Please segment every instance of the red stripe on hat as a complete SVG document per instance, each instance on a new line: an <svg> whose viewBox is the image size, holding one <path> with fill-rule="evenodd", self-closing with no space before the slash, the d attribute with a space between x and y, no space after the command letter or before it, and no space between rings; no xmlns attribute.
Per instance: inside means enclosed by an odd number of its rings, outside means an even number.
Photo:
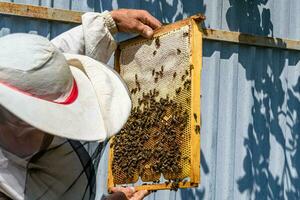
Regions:
<svg viewBox="0 0 300 200"><path fill-rule="evenodd" d="M70 94L64 101L60 102L44 99L41 98L37 96L34 96L34 95L27 92L23 91L18 88L11 85L7 83L0 81L0 85L1 84L11 89L19 92L25 95L29 96L43 100L58 104L66 105L71 104L77 99L78 95L78 89L77 84L74 78L73 80L73 85Z"/></svg>
<svg viewBox="0 0 300 200"><path fill-rule="evenodd" d="M73 86L69 96L66 98L64 102L54 102L56 103L66 105L71 104L77 99L78 95L78 89L77 84L75 80L73 80Z"/></svg>

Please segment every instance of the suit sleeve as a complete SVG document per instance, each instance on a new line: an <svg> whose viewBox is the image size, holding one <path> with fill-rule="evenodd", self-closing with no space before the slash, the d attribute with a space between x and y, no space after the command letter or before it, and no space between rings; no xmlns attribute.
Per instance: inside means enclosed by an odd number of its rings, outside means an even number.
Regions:
<svg viewBox="0 0 300 200"><path fill-rule="evenodd" d="M69 53L85 55L102 62L107 63L112 54L115 50L117 46L116 42L112 36L117 32L117 28L115 23L108 11L104 11L103 13L95 13L91 12L87 13L82 16L82 25L76 27L68 31L63 33L55 38L51 42L59 49L65 53Z"/></svg>

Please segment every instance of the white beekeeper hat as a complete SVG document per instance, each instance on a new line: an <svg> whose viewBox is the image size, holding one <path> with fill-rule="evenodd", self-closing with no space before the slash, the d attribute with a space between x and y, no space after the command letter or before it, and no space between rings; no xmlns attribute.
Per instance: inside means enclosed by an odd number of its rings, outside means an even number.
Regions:
<svg viewBox="0 0 300 200"><path fill-rule="evenodd" d="M103 64L85 56L60 53L58 49L47 39L43 37L29 34L13 34L0 38L0 106L2 106L27 123L41 130L50 134L71 139L91 141L99 140L101 141L119 131L126 121L130 113L131 107L131 103L127 88L118 75L111 69Z"/></svg>

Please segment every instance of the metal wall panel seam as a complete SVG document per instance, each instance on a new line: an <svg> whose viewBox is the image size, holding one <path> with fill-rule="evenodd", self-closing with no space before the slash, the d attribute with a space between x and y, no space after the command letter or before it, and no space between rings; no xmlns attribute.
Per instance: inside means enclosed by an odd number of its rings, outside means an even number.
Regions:
<svg viewBox="0 0 300 200"><path fill-rule="evenodd" d="M215 128L216 126L215 135L213 131L212 134L216 136L214 138L215 144L212 148L216 148L214 150L214 163L212 166L213 169L214 167L214 177L213 179L214 183L213 185L214 189L212 195L213 194L212 200L216 198L216 194L214 191L216 191L217 185L217 168L218 150L218 144L219 122L219 113L220 107L219 102L218 104L220 98L219 94L220 92L220 88L221 82L219 81L220 79L221 60L221 51L220 54L220 58L217 67L218 71L217 69L218 75L214 77L216 77L218 81L218 87L216 92L218 92L216 96L217 97L216 100L217 105L216 108L216 117L217 121L216 124ZM222 44L219 44L220 48L222 48Z"/></svg>
<svg viewBox="0 0 300 200"><path fill-rule="evenodd" d="M290 7L291 12L290 13L290 18L288 22L290 25L289 29L290 28L288 32L289 32L289 38L293 39L298 38L299 38L300 32L300 19L297 15L299 12L300 8L300 4L296 2L300 2L297 0L291 0ZM292 30L293 27L296 30Z"/></svg>
<svg viewBox="0 0 300 200"><path fill-rule="evenodd" d="M251 112L251 108L253 104L251 93L251 88L253 88L253 81L247 81L247 78L245 66L255 66L256 59L255 58L256 47L240 46L238 54L239 54L239 60L237 64L240 72L239 75L239 88L240 86L238 97L241 100L238 100L238 109L239 113L239 117L240 121L237 126L236 141L236 146L239 145L235 152L235 169L234 180L237 181L240 179L244 172L243 169L243 162L241 162L244 158L246 156L246 152L245 148L241 148L244 146L244 140L247 136L246 135L247 127L252 117ZM246 199L248 198L241 198L247 194L242 194L240 192L237 183L233 182L234 188L234 194L233 199Z"/></svg>
<svg viewBox="0 0 300 200"><path fill-rule="evenodd" d="M201 165L202 167L204 162L205 166L203 169L201 166L201 183L208 183L209 187L203 189L203 184L201 184L200 188L201 190L199 195L204 194L210 195L214 192L210 192L210 188L213 188L212 183L213 178L208 178L212 173L209 172L213 170L206 167L209 165L210 167L213 160L214 160L212 155L214 151L211 144L213 140L210 138L214 136L210 132L215 132L205 127L211 127L214 122L214 116L205 118L205 116L211 116L210 113L215 114L213 109L216 107L212 106L214 103L213 101L205 107L202 106L201 123ZM202 91L208 91L206 95L202 93L201 104L205 104L211 100L210 96L214 96L213 92L216 90L214 89L218 83L218 82L214 80L216 76L215 75L215 71L218 70L217 65L215 61L217 62L219 57L217 53L211 56L217 59L207 59L206 55L210 55L209 47L220 45L212 41L205 41L203 44L203 64L201 81L209 84L201 84L202 87ZM211 89L209 91L207 85L209 85ZM183 196L185 192L182 191ZM207 132L204 130L209 130Z"/></svg>
<svg viewBox="0 0 300 200"><path fill-rule="evenodd" d="M217 199L231 199L232 189L231 182L233 174L232 168L233 170L234 150L234 137L236 122L235 123L236 105L236 97L237 65L234 64L238 62L238 46L236 45L231 46L230 51L225 51L221 52L221 69L220 74L222 74L220 82L221 83L220 87L221 87L219 99L219 121L218 125L219 129L218 137L217 139L219 143L217 149L218 154L217 159L217 183L218 183L216 191L220 191L216 195ZM223 43L222 48L229 49L229 44Z"/></svg>
<svg viewBox="0 0 300 200"><path fill-rule="evenodd" d="M225 2L223 1L219 4L221 4L220 17L221 15L220 20L220 28L219 29L223 30L225 25L224 24L228 25L226 24L228 23L224 23L224 19L227 19L223 17L223 14L227 12L224 12L224 9L226 9L224 5Z"/></svg>
<svg viewBox="0 0 300 200"><path fill-rule="evenodd" d="M278 110L274 110L271 106L271 112L272 116L270 119L270 142L272 145L270 149L270 168L269 166L270 174L274 177L280 177L284 169L284 164L286 159L285 141L282 141L279 138L280 135L283 140L285 140L286 131L287 125L286 127L286 122L287 118L285 113L287 113L286 110L287 93L288 87L286 77L289 66L285 63L285 51L281 51L269 50L270 54L270 60L271 66L274 66L272 70L275 78L273 78L274 86L276 86L276 89L272 89L270 99L271 103L278 104ZM285 185L282 181L282 191L284 191ZM276 124L277 122L278 130L273 130L277 127L271 124ZM280 91L281 89L283 94L281 97ZM277 81L281 83L279 87ZM281 74L277 78L277 74ZM281 98L284 100L281 101Z"/></svg>
<svg viewBox="0 0 300 200"><path fill-rule="evenodd" d="M203 2L205 9L203 14L205 14L207 18L204 23L205 23L205 28L209 28L213 27L217 29L220 29L222 22L223 21L219 19L222 19L222 12L218 11L221 10L222 10L222 4L217 0L212 1L211 0L207 0L208 2ZM210 6L206 6L209 5L210 3Z"/></svg>
<svg viewBox="0 0 300 200"><path fill-rule="evenodd" d="M285 79L280 81L283 83L284 99L284 101L282 107L282 111L281 117L283 117L283 118L280 124L279 124L282 130L283 136L285 139L288 138L288 131L289 133L287 122L288 104L287 106L288 94L289 82L287 78L283 78ZM289 66L287 60L289 56L289 52L285 51L281 52L279 57L278 60L284 60L283 67L283 71L282 73L283 77L288 77ZM287 162L289 166L290 163L287 156L287 152L285 149L281 149L282 153L277 153L276 156L275 160L279 163L280 159L280 157L282 157L286 158L284 162L285 163ZM277 171L281 170L283 173L284 169L284 164L282 169L279 168L283 166L279 164L272 167ZM285 183L283 183L283 191L285 191ZM271 154L272 156L272 152L275 152L272 149ZM284 148L288 145L284 145L284 147L282 148ZM288 198L285 196L284 194L284 198ZM280 113L278 117L280 118Z"/></svg>
<svg viewBox="0 0 300 200"><path fill-rule="evenodd" d="M76 0L70 0L70 8L71 6L70 10L75 10L83 12L91 12L95 11L95 0L80 1Z"/></svg>
<svg viewBox="0 0 300 200"><path fill-rule="evenodd" d="M239 117L238 116L239 111L238 108L238 102L244 102L242 101L238 101L239 97L241 97L242 96L238 95L241 90L240 89L239 73L240 71L241 70L239 65L237 64L236 68L236 79L235 81L236 83L234 87L236 88L235 91L236 92L234 97L235 101L234 100L233 106L235 106L234 119L235 125L234 123L234 128L232 140L233 141L232 148L233 148L231 152L232 154L232 170L231 179L232 177L231 183L229 189L230 190L228 199L230 200L234 198L234 194L235 178L235 170L236 150L237 130ZM236 48L237 50L237 58L236 63L240 63L239 62L238 60L239 58L240 47L238 44Z"/></svg>
<svg viewBox="0 0 300 200"><path fill-rule="evenodd" d="M285 121L284 132L284 138L288 141L289 141L291 137L293 139L292 134L293 136L293 131L288 128L289 126L289 122L292 122L289 117L289 108L288 104L289 96L288 94L289 88L292 88L291 81L290 83L289 79L285 79L286 83L286 89L285 98L285 103L283 112L284 112L286 116ZM290 55L288 51L286 51L284 52L285 62L285 66L289 66L288 67L285 73L286 75L286 77L290 77L294 74L290 74L290 69L288 61L288 59ZM284 153L286 156L287 154L286 161L288 164L288 165L292 166L291 160L292 159L288 157L289 155L289 154L286 150ZM283 190L285 191L287 187L289 187L290 186L286 183L285 182ZM286 146L288 149L290 145L288 144Z"/></svg>
<svg viewBox="0 0 300 200"><path fill-rule="evenodd" d="M287 94L288 95L287 102L287 109L286 116L287 114L286 126L290 131L285 133L289 136L286 138L287 148L287 155L289 159L290 172L289 181L286 185L286 189L290 189L290 191L294 190L294 193L299 191L299 188L296 183L299 181L299 170L300 166L299 159L297 159L297 151L299 155L299 138L300 122L299 118L300 102L300 78L299 62L297 63L289 63L290 67L287 70L287 72L289 79L286 79L288 85L288 89ZM289 57L293 57L290 54ZM297 197L299 198L299 192ZM297 138L298 135L298 140Z"/></svg>
<svg viewBox="0 0 300 200"><path fill-rule="evenodd" d="M290 23L287 23L287 32L285 36L285 38L288 38L290 34L290 28L291 22L290 24L291 12L291 7L290 9L291 3L288 8L288 15L286 16L288 16L286 21Z"/></svg>

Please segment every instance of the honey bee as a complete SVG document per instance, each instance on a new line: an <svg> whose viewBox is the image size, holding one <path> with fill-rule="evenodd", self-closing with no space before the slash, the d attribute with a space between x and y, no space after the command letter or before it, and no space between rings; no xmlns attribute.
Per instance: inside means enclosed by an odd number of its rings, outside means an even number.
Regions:
<svg viewBox="0 0 300 200"><path fill-rule="evenodd" d="M173 79L175 79L177 74L175 71L173 74Z"/></svg>
<svg viewBox="0 0 300 200"><path fill-rule="evenodd" d="M180 86L177 90L176 88L176 94L179 94L181 92L181 88Z"/></svg>
<svg viewBox="0 0 300 200"><path fill-rule="evenodd" d="M191 72L194 68L193 64L191 64L190 66L190 70Z"/></svg>
<svg viewBox="0 0 300 200"><path fill-rule="evenodd" d="M156 48L159 48L160 46L160 42L159 38L156 38L155 41Z"/></svg>
<svg viewBox="0 0 300 200"><path fill-rule="evenodd" d="M185 73L186 76L190 75L189 74L188 70L186 70Z"/></svg>
<svg viewBox="0 0 300 200"><path fill-rule="evenodd" d="M185 75L182 75L181 80L184 81L185 77Z"/></svg>

